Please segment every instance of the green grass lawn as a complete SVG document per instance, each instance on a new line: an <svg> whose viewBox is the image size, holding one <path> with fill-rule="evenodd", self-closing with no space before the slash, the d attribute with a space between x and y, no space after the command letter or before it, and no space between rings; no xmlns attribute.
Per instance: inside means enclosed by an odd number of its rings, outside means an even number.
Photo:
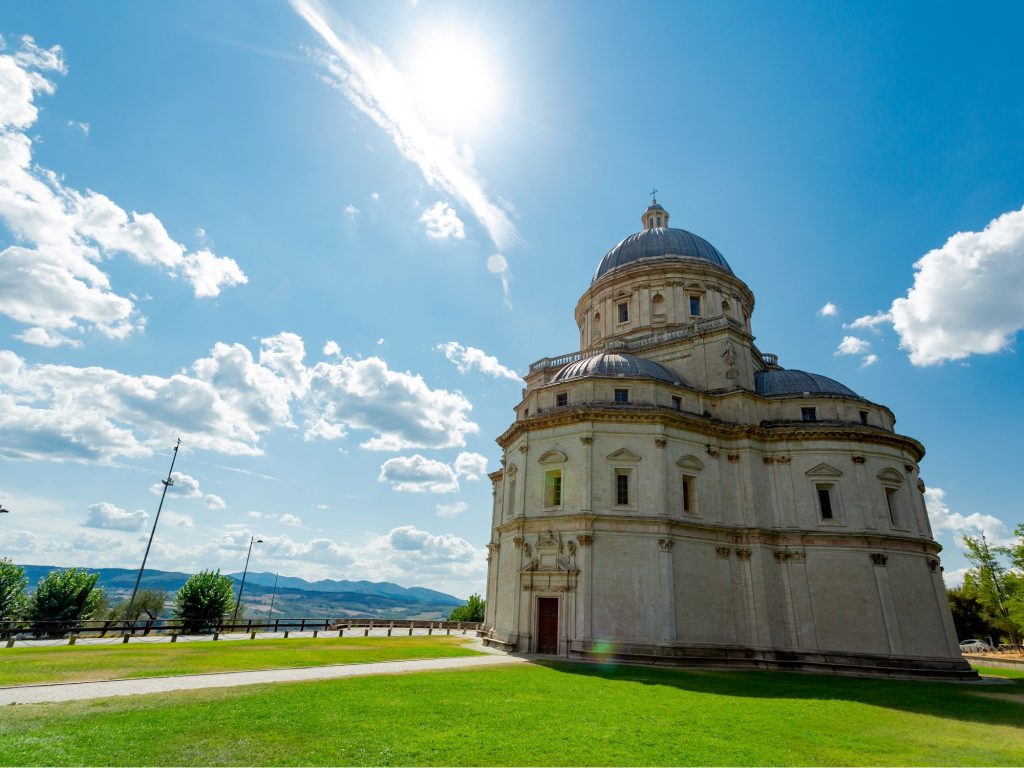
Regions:
<svg viewBox="0 0 1024 768"><path fill-rule="evenodd" d="M0 686L58 682L107 680L123 678L372 662L410 659L477 655L476 651L462 645L465 639L460 635L446 636L425 636L304 638L207 642L145 643L35 647L0 649Z"/></svg>
<svg viewBox="0 0 1024 768"><path fill-rule="evenodd" d="M109 699L68 704L8 707L0 717L0 764L185 765L676 765L1019 765L1024 763L1024 675L1002 686L857 679L781 673L698 672L564 663L425 673Z"/></svg>

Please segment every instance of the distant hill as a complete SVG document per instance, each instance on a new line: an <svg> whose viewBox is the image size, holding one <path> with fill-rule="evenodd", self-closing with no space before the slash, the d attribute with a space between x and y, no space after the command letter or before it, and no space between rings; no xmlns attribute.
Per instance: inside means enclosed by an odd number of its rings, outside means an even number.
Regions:
<svg viewBox="0 0 1024 768"><path fill-rule="evenodd" d="M405 587L387 582L376 583L367 581L323 580L311 583L298 577L280 576L273 600L273 617L343 618L349 617L445 619L454 606L462 605L465 601L448 594L420 587ZM243 597L246 618L266 618L273 591L274 573L251 572L247 575ZM89 568L90 572L99 574L99 583L113 603L129 598L138 570L115 568ZM140 588L163 590L173 595L192 574L146 569ZM57 566L24 565L29 591L49 572L62 569ZM236 581L236 591L242 573L228 574Z"/></svg>

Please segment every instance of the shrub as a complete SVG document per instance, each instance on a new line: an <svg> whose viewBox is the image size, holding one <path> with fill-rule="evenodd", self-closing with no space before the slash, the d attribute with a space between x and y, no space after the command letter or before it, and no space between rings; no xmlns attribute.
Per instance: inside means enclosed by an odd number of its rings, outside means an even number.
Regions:
<svg viewBox="0 0 1024 768"><path fill-rule="evenodd" d="M163 610L168 599L168 595L165 591L154 589L143 589L138 592L130 611L127 600L114 606L110 612L111 618L135 621L141 618L155 620Z"/></svg>
<svg viewBox="0 0 1024 768"><path fill-rule="evenodd" d="M221 575L218 571L203 571L190 577L177 593L173 615L182 622L182 631L186 633L199 633L211 631L217 628L225 617L231 613L234 601L233 590L233 581L230 577Z"/></svg>
<svg viewBox="0 0 1024 768"><path fill-rule="evenodd" d="M469 599L466 605L456 607L452 611L449 617L449 621L466 622L483 622L485 614L485 602L479 594L474 593Z"/></svg>
<svg viewBox="0 0 1024 768"><path fill-rule="evenodd" d="M103 598L103 591L96 586L99 576L77 568L50 572L39 582L29 602L28 618L36 632L42 634L60 634L68 628L92 617Z"/></svg>
<svg viewBox="0 0 1024 768"><path fill-rule="evenodd" d="M26 604L25 589L27 582L23 567L16 565L10 560L6 558L0 558L0 621L12 621L22 618Z"/></svg>

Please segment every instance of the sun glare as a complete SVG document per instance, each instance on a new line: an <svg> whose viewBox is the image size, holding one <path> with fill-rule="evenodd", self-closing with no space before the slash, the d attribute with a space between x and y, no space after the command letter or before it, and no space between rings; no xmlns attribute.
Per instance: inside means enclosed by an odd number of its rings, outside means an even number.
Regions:
<svg viewBox="0 0 1024 768"><path fill-rule="evenodd" d="M466 34L449 31L429 36L419 45L408 64L407 77L421 114L435 128L457 134L469 133L478 127L495 113L498 101L498 83L492 58L483 46Z"/></svg>

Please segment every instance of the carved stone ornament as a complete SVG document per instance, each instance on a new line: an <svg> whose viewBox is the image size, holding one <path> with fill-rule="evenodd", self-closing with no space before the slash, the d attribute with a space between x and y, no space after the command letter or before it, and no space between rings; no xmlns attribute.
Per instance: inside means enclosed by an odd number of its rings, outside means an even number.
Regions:
<svg viewBox="0 0 1024 768"><path fill-rule="evenodd" d="M490 553L495 554L500 550L500 544L496 542L490 542L487 546Z"/></svg>
<svg viewBox="0 0 1024 768"><path fill-rule="evenodd" d="M532 552L530 544L524 541L522 545L522 550L525 557L531 557Z"/></svg>
<svg viewBox="0 0 1024 768"><path fill-rule="evenodd" d="M805 554L802 552L790 552L789 554L790 558L793 562L800 563L804 562L805 558Z"/></svg>
<svg viewBox="0 0 1024 768"><path fill-rule="evenodd" d="M922 494L926 491L926 487L924 482L923 480L919 478L917 484L917 488Z"/></svg>
<svg viewBox="0 0 1024 768"><path fill-rule="evenodd" d="M788 464L791 462L791 458L788 456L780 456L776 459L779 464Z"/></svg>
<svg viewBox="0 0 1024 768"><path fill-rule="evenodd" d="M729 453L727 456L729 463L738 463L740 460L740 454L736 453Z"/></svg>
<svg viewBox="0 0 1024 768"><path fill-rule="evenodd" d="M775 460L774 457L770 456L763 456L762 458L763 462L765 465L769 465L773 464Z"/></svg>
<svg viewBox="0 0 1024 768"><path fill-rule="evenodd" d="M721 355L728 367L732 368L735 364L737 358L737 354L735 346L731 340L728 340Z"/></svg>
<svg viewBox="0 0 1024 768"><path fill-rule="evenodd" d="M753 552L749 549L743 548L737 548L735 551L738 559L743 560L749 560Z"/></svg>
<svg viewBox="0 0 1024 768"><path fill-rule="evenodd" d="M593 540L593 536L588 534L582 534L577 537L577 541L581 547L588 547L592 545Z"/></svg>
<svg viewBox="0 0 1024 768"><path fill-rule="evenodd" d="M717 556L724 559L728 558L731 552L731 548L726 546L717 546L716 549Z"/></svg>
<svg viewBox="0 0 1024 768"><path fill-rule="evenodd" d="M672 539L664 538L660 538L658 542L661 550L665 552L671 551L674 545L674 541Z"/></svg>
<svg viewBox="0 0 1024 768"><path fill-rule="evenodd" d="M713 458L718 458L720 454L719 450L709 445L708 445L706 450L707 454Z"/></svg>
<svg viewBox="0 0 1024 768"><path fill-rule="evenodd" d="M735 379L739 377L740 373L738 369L734 368L730 368L726 373L726 379Z"/></svg>
<svg viewBox="0 0 1024 768"><path fill-rule="evenodd" d="M585 445L590 445L593 441L593 436L582 436L578 439L580 439L581 443Z"/></svg>
<svg viewBox="0 0 1024 768"><path fill-rule="evenodd" d="M939 567L939 562L932 558L928 558L927 563L928 567L931 572L936 572Z"/></svg>
<svg viewBox="0 0 1024 768"><path fill-rule="evenodd" d="M523 537L519 536L513 537L513 542L514 546L518 549L522 547L523 541Z"/></svg>
<svg viewBox="0 0 1024 768"><path fill-rule="evenodd" d="M520 445L518 449L520 453L524 454L526 453L528 449L528 445Z"/></svg>
<svg viewBox="0 0 1024 768"><path fill-rule="evenodd" d="M884 554L878 553L872 553L870 556L872 561L875 566L886 566L888 558L888 556Z"/></svg>
<svg viewBox="0 0 1024 768"><path fill-rule="evenodd" d="M569 540L566 545L568 553L571 557L576 555L577 549L577 543L573 540Z"/></svg>
<svg viewBox="0 0 1024 768"><path fill-rule="evenodd" d="M655 438L655 444L657 448L665 448L667 444L667 440L664 438Z"/></svg>
<svg viewBox="0 0 1024 768"><path fill-rule="evenodd" d="M791 553L784 550L777 550L774 552L774 556L777 562L783 563L790 559Z"/></svg>
<svg viewBox="0 0 1024 768"><path fill-rule="evenodd" d="M916 469L915 465L909 463L904 465L905 470L909 473L913 473Z"/></svg>
<svg viewBox="0 0 1024 768"><path fill-rule="evenodd" d="M866 460L864 456L859 455L855 455L851 457L854 464L864 464Z"/></svg>

